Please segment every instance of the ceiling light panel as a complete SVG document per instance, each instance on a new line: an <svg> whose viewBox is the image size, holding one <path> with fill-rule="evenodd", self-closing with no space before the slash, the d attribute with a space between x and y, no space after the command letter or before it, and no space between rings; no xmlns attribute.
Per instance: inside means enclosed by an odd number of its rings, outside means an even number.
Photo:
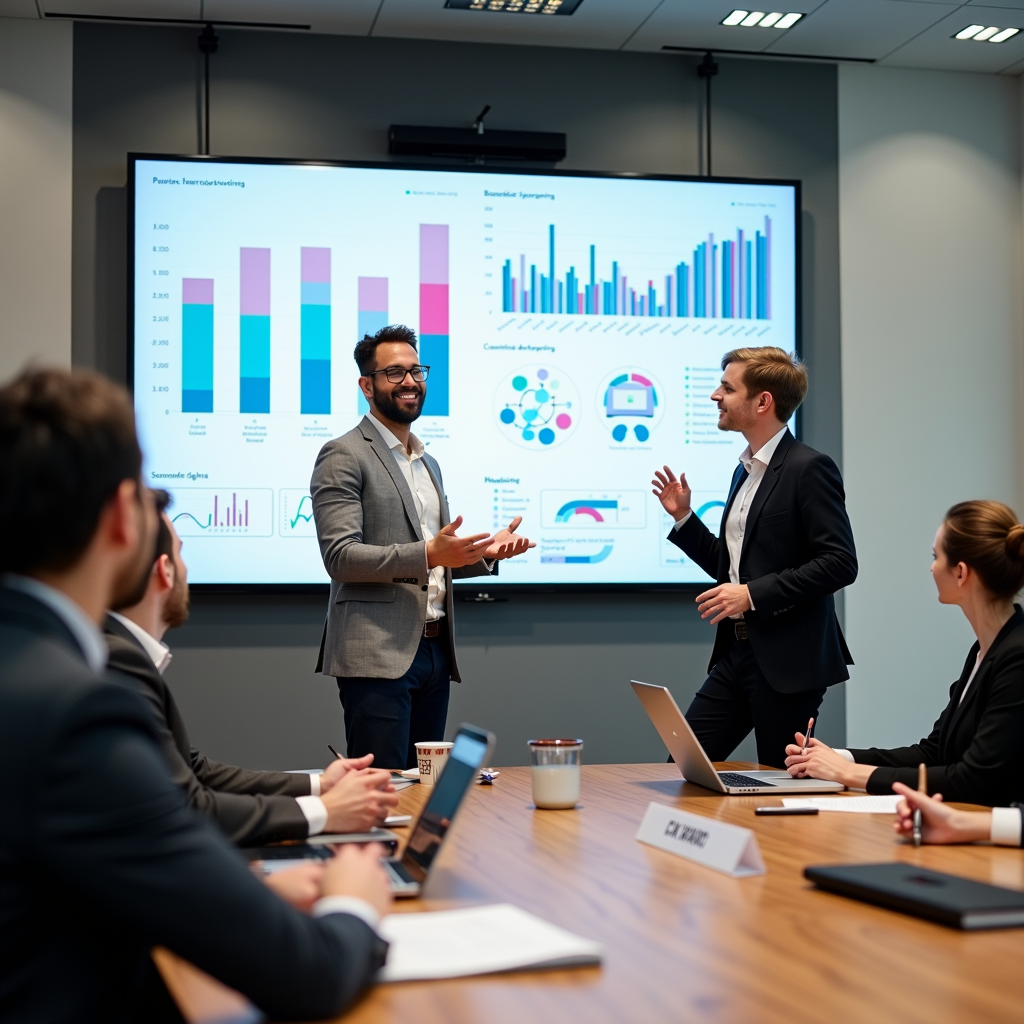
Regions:
<svg viewBox="0 0 1024 1024"><path fill-rule="evenodd" d="M444 7L451 9L517 14L556 15L572 15L583 0L446 0Z"/></svg>
<svg viewBox="0 0 1024 1024"><path fill-rule="evenodd" d="M1017 28L1007 28L1003 29L993 26L985 26L977 24L971 24L954 35L954 39L962 41L1001 43L1011 38L1021 31Z"/></svg>
<svg viewBox="0 0 1024 1024"><path fill-rule="evenodd" d="M788 29L803 17L802 13L791 13L737 10L732 11L720 24L726 26L772 28L781 30Z"/></svg>

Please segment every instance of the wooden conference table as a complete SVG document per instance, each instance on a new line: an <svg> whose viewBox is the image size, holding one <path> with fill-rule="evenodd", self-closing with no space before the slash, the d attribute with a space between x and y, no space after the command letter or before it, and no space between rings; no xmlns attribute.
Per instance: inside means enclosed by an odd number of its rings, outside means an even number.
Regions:
<svg viewBox="0 0 1024 1024"><path fill-rule="evenodd" d="M685 1021L797 1024L814 1021L955 1024L1024 1020L1024 930L963 933L814 890L801 875L806 864L899 860L1024 890L1024 851L990 846L912 848L894 838L891 815L821 814L815 817L755 818L754 806L780 802L778 797L723 797L681 782L674 765L584 765L580 806L574 811L538 811L531 802L529 768L504 768L492 787L473 786L421 900L396 903L397 913L508 901L605 946L607 958L600 967L377 986L343 1018L346 1024L492 1024L565 1021L608 1022ZM650 800L754 829L768 869L764 876L736 880L635 841L635 831ZM165 954L157 960L185 1013L194 1021L223 1019L234 994ZM401 812L417 813L426 793L416 785L401 792ZM721 768L752 768L736 761Z"/></svg>

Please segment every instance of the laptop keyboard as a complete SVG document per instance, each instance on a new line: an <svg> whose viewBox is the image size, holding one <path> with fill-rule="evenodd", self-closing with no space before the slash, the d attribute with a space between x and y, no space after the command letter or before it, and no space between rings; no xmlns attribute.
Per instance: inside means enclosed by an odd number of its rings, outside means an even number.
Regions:
<svg viewBox="0 0 1024 1024"><path fill-rule="evenodd" d="M766 784L761 780L752 778L741 774L729 772L719 772L719 777L726 786L745 787L762 787Z"/></svg>

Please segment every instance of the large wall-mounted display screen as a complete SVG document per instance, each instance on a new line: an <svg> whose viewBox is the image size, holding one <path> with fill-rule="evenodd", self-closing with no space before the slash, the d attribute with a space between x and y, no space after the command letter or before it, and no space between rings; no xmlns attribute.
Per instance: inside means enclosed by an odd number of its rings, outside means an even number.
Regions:
<svg viewBox="0 0 1024 1024"><path fill-rule="evenodd" d="M203 584L304 584L325 582L308 489L314 461L324 442L353 428L366 410L351 352L358 338L390 323L406 323L420 334L422 362L431 366L423 415L413 428L440 463L453 516L463 514L467 532L493 531L518 514L537 548L502 567L487 589L508 584L681 584L708 578L666 539L671 524L650 489L651 472L665 463L688 474L699 516L716 530L742 437L719 432L710 394L719 379L721 354L740 345L797 346L799 184L485 170L148 157L130 157L134 392L149 482L173 493L172 518L185 543L191 582Z"/></svg>

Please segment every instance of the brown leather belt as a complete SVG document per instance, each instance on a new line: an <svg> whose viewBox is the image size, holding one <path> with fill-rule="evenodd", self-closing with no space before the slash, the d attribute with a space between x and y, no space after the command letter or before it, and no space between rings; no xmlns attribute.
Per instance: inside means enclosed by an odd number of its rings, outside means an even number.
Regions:
<svg viewBox="0 0 1024 1024"><path fill-rule="evenodd" d="M423 628L423 636L426 638L434 638L440 636L444 621L443 618L426 621Z"/></svg>

